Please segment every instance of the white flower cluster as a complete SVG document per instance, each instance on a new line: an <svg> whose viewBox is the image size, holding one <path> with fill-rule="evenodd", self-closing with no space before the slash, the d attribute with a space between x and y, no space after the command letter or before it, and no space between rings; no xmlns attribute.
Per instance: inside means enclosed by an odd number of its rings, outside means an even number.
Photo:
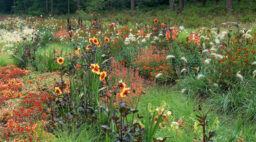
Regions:
<svg viewBox="0 0 256 142"><path fill-rule="evenodd" d="M38 32L30 28L26 27L25 27L20 31L14 31L2 30L4 29L0 30L0 43L5 42L3 43L8 42L13 42L22 41L23 39L23 37L27 39L25 40L32 40L33 34L33 32Z"/></svg>

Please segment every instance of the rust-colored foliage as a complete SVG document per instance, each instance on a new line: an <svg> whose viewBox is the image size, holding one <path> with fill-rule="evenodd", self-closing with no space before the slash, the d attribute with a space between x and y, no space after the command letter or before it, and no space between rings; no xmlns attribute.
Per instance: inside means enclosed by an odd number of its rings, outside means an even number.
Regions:
<svg viewBox="0 0 256 142"><path fill-rule="evenodd" d="M11 66L4 67L0 67L0 80L1 82L7 80L11 78L16 78L21 77L28 74L28 71L27 70L23 70L19 68L18 68L15 66L11 65Z"/></svg>
<svg viewBox="0 0 256 142"><path fill-rule="evenodd" d="M0 109L4 103L10 99L16 98L22 96L22 93L19 91L22 89L23 83L21 79L18 78L21 77L27 74L28 72L28 71L20 69L14 66L9 66L5 67L0 67Z"/></svg>
<svg viewBox="0 0 256 142"><path fill-rule="evenodd" d="M58 31L58 32L53 34L53 37L59 37L57 38L63 37L69 39L71 38L69 32L65 30L62 30Z"/></svg>
<svg viewBox="0 0 256 142"><path fill-rule="evenodd" d="M126 97L122 97L120 96L121 90L121 88L119 89L115 98L116 99L116 103L117 105L120 101L123 102L130 104L134 101L133 100L145 93L145 88L144 86L145 82L143 78L139 76L139 72L135 69L125 67L119 63L114 60L116 59L112 58L112 65L113 69L111 73L109 74L109 78L110 78L113 83L114 81L115 86L118 86L119 81L121 80L125 81L125 84L131 89Z"/></svg>
<svg viewBox="0 0 256 142"><path fill-rule="evenodd" d="M0 67L0 104L3 106L0 106L0 140L11 141L11 140L18 141L24 141L28 140L31 141L35 140L39 140L39 134L37 130L43 128L47 123L48 116L46 113L46 109L45 107L47 103L53 101L53 97L49 95L47 91L39 91L39 93L25 93L23 90L23 81L22 77L28 74L28 71L20 69L14 66L9 66L5 67Z"/></svg>
<svg viewBox="0 0 256 142"><path fill-rule="evenodd" d="M171 71L171 66L166 58L167 52L166 50L159 50L155 47L151 47L147 49L142 49L135 60L135 64L140 72L140 74L147 78L152 79L159 73L162 73L167 76L170 76L170 73L173 73L172 69Z"/></svg>

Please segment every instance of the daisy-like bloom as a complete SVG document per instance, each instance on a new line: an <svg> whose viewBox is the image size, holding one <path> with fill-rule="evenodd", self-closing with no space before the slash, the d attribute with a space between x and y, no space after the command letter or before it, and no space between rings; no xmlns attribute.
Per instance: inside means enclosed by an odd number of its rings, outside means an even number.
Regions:
<svg viewBox="0 0 256 142"><path fill-rule="evenodd" d="M57 63L61 65L64 63L64 58L63 57L59 57L57 60Z"/></svg>
<svg viewBox="0 0 256 142"><path fill-rule="evenodd" d="M97 45L99 43L97 38L94 38L93 41L93 43Z"/></svg>
<svg viewBox="0 0 256 142"><path fill-rule="evenodd" d="M89 38L89 43L93 43L93 38Z"/></svg>
<svg viewBox="0 0 256 142"><path fill-rule="evenodd" d="M80 48L78 48L75 50L75 53L78 57L80 54Z"/></svg>
<svg viewBox="0 0 256 142"><path fill-rule="evenodd" d="M101 47L101 44L99 43L98 42L97 47Z"/></svg>
<svg viewBox="0 0 256 142"><path fill-rule="evenodd" d="M55 87L55 91L58 95L62 95L62 92L60 88L59 87Z"/></svg>
<svg viewBox="0 0 256 142"><path fill-rule="evenodd" d="M92 69L92 73L93 72L97 74L100 74L100 69L99 68L96 68Z"/></svg>
<svg viewBox="0 0 256 142"><path fill-rule="evenodd" d="M105 72L101 72L100 75L100 79L101 81L105 80L105 79L107 75L108 74L104 71Z"/></svg>
<svg viewBox="0 0 256 142"><path fill-rule="evenodd" d="M121 81L123 80L119 81L119 86L122 90L126 88L126 84L122 82L124 81Z"/></svg>
<svg viewBox="0 0 256 142"><path fill-rule="evenodd" d="M111 23L110 26L112 29L115 25L115 23Z"/></svg>
<svg viewBox="0 0 256 142"><path fill-rule="evenodd" d="M161 28L164 28L165 26L165 24L163 23L161 23Z"/></svg>
<svg viewBox="0 0 256 142"><path fill-rule="evenodd" d="M107 44L110 40L107 36L104 40Z"/></svg>
<svg viewBox="0 0 256 142"><path fill-rule="evenodd" d="M122 98L127 96L130 90L130 88L124 88L120 94L120 95Z"/></svg>
<svg viewBox="0 0 256 142"><path fill-rule="evenodd" d="M158 19L154 19L154 23L158 23Z"/></svg>
<svg viewBox="0 0 256 142"><path fill-rule="evenodd" d="M89 45L91 44L87 45L86 50L90 50L91 49L91 45Z"/></svg>
<svg viewBox="0 0 256 142"><path fill-rule="evenodd" d="M95 64L91 64L90 68L93 69L95 68Z"/></svg>
<svg viewBox="0 0 256 142"><path fill-rule="evenodd" d="M98 64L93 64L91 65L92 71L93 73L100 74L100 68Z"/></svg>

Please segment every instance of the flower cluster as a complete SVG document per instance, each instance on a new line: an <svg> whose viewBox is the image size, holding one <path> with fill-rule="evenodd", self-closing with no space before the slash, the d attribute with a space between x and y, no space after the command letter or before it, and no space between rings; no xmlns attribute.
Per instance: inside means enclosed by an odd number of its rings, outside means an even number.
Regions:
<svg viewBox="0 0 256 142"><path fill-rule="evenodd" d="M107 76L107 72L106 71L100 72L100 66L97 64L91 64L90 69L91 67L92 72L98 75L99 75L99 77L100 81L104 81L105 80Z"/></svg>
<svg viewBox="0 0 256 142"><path fill-rule="evenodd" d="M154 47L149 48L151 49L141 49L141 52L140 52L135 60L135 64L142 75L152 80L154 77L160 73L167 78L171 78L172 74L174 74L174 72L171 67L171 66L166 58L166 51L164 50L160 51Z"/></svg>
<svg viewBox="0 0 256 142"><path fill-rule="evenodd" d="M165 129L170 129L171 127L171 131L177 132L181 130L178 129L181 128L183 123L185 123L181 120L175 121L175 117L173 115L171 111L169 111L169 107L168 106L164 101L161 106L156 108L157 109L153 109L150 107L152 107L150 103L148 106L149 111L153 114L155 113L157 114L154 119L154 124L157 124L158 123L160 128ZM158 122L161 116L163 118L160 122Z"/></svg>
<svg viewBox="0 0 256 142"><path fill-rule="evenodd" d="M117 103L120 100L129 104L133 102L136 97L138 97L145 93L145 89L144 84L146 81L139 76L139 72L137 71L133 72L133 70L134 69L125 67L113 59L112 60L113 71L109 74L109 78L115 85L119 86L118 94L116 95ZM125 80L125 82L121 81L124 80ZM150 83L148 82L147 82L148 84Z"/></svg>
<svg viewBox="0 0 256 142"><path fill-rule="evenodd" d="M199 46L200 44L200 35L199 35L195 33L191 33L189 37L189 43L192 43Z"/></svg>

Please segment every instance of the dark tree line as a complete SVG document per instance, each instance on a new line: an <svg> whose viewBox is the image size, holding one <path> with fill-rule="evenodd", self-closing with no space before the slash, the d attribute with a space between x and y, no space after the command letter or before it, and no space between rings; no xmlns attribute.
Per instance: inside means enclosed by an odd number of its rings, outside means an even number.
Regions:
<svg viewBox="0 0 256 142"><path fill-rule="evenodd" d="M232 11L233 9L233 5L232 0L225 0L226 2L226 7L227 11ZM178 0L178 6L179 4L178 11L178 12L182 12L184 8L185 2L184 0ZM169 0L170 11L175 11L175 0ZM202 6L206 6L207 0L202 0L201 0ZM195 0L195 2L198 1L196 2L200 2L200 0ZM220 0L215 0L216 3L220 2L218 1ZM239 1L241 0L237 0ZM209 1L211 0L208 0Z"/></svg>
<svg viewBox="0 0 256 142"><path fill-rule="evenodd" d="M73 13L78 10L92 11L97 10L114 9L129 8L133 10L137 7L152 7L160 5L169 5L170 9L170 11L176 11L179 13L183 11L185 4L192 4L196 2L201 2L203 7L204 6L209 2L215 1L217 3L220 1L225 1L227 10L230 11L233 9L233 1L235 0L0 0L0 12L3 13L15 13L40 14L44 13L53 14L62 14ZM239 1L241 0L236 0Z"/></svg>

